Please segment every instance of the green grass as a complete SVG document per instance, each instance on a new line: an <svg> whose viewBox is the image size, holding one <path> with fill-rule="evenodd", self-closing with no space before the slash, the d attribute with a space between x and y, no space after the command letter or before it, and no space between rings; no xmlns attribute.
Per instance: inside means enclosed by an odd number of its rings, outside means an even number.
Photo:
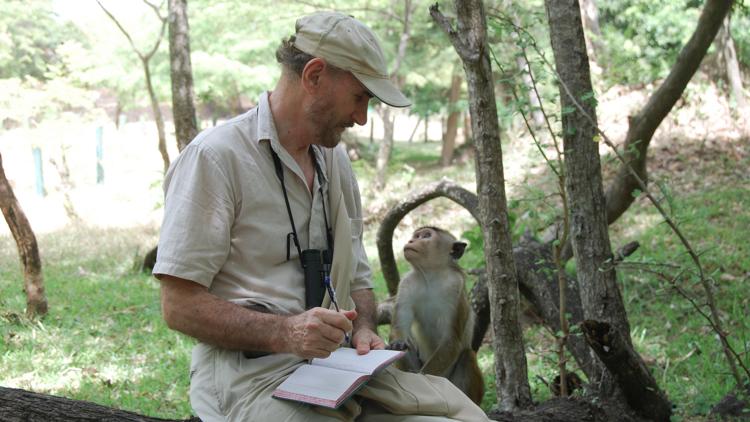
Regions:
<svg viewBox="0 0 750 422"><path fill-rule="evenodd" d="M3 370L0 376L0 385L26 389L89 401L150 415L179 418L192 414L187 399L189 356L193 341L168 329L161 319L158 284L153 278L133 270L137 249L145 250L149 243L143 243L146 237L153 241L153 229L139 228L124 230L110 230L85 227L70 227L60 232L37 236L44 259L44 279L50 312L43 320L31 321L24 317L25 299L21 292L22 280L14 243L7 237L1 238L0 273L0 364Z"/></svg>
<svg viewBox="0 0 750 422"><path fill-rule="evenodd" d="M136 262L156 240L156 228L105 229L83 226L72 226L54 233L38 235L50 312L43 321L29 321L23 316L26 301L21 291L22 281L14 240L7 236L0 239L0 385L66 396L164 418L184 418L192 414L188 402L188 370L192 340L168 329L160 317L158 282L134 269ZM686 300L637 263L662 264L691 265L683 249L656 211L641 199L610 229L613 247L638 239L642 246L618 271L636 348L649 360L656 379L676 406L674 420L705 420L705 415L734 385L716 337ZM750 258L746 241L750 224L750 189L729 181L706 188L674 193L668 208L699 252L706 270L715 279L717 300L733 346L748 361L746 352L750 347L750 333L747 317L750 312ZM447 176L465 185L473 179L473 166L468 164L442 169L436 166L440 143L396 143L388 188L381 192L362 192L391 206L420 184ZM530 387L537 402L551 396L546 384L555 376L554 342L549 332L539 327L529 327L525 332ZM533 187L510 196L514 238L527 228L534 230L546 225L555 211L553 201L541 202L546 187ZM466 237L472 245L461 262L472 268L481 262L480 240L469 217L442 206L429 206L403 225L418 224L446 213L454 233ZM493 356L489 346L483 346L478 356L487 386L482 408L489 409L495 404ZM382 300L387 294L375 254L371 254L376 294ZM366 189L375 170L363 159L354 164ZM703 292L693 276L680 283L703 304ZM369 248L374 243L378 220L368 225L365 236ZM401 275L409 269L407 263L398 260ZM387 339L388 327L381 327L381 333ZM395 244L397 258L401 245ZM538 180L550 180L543 174Z"/></svg>

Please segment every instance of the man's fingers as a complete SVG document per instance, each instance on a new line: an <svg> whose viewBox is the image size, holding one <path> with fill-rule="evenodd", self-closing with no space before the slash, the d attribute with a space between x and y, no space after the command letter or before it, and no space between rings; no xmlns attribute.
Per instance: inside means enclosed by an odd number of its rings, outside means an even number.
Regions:
<svg viewBox="0 0 750 422"><path fill-rule="evenodd" d="M344 337L344 331L336 327L324 324L321 324L320 328L320 332L323 337L336 345L338 345L343 341Z"/></svg>
<svg viewBox="0 0 750 422"><path fill-rule="evenodd" d="M340 312L326 310L328 311L319 314L321 321L327 324L337 328L345 332L351 331L353 327L350 319L346 315L347 312L354 312L356 316L356 311L348 311Z"/></svg>

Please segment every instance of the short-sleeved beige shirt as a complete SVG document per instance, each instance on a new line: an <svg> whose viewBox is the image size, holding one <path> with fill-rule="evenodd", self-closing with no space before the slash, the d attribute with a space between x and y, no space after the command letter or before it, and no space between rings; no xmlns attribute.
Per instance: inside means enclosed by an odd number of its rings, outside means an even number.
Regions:
<svg viewBox="0 0 750 422"><path fill-rule="evenodd" d="M268 93L263 93L257 106L244 114L198 135L171 165L164 181L165 210L158 248L157 262L152 273L156 275L166 274L196 282L207 287L213 294L240 305L261 304L276 313L298 313L304 311L304 278L297 251L292 242L287 247L287 235L292 231L280 182L276 174L270 148L274 149L281 159L288 196L301 248L327 249L319 179L316 174L313 192L308 191L301 169L279 142L268 100ZM353 249L356 263L350 291L371 288L369 265L362 242L361 210L359 192L347 154L342 147L335 148L332 154L325 154L314 146L315 155L321 169L325 169L324 154L339 162L341 184L355 197L346 202L355 206L352 228L352 245L335 245ZM328 177L323 170L323 193L329 225L333 225L328 194Z"/></svg>

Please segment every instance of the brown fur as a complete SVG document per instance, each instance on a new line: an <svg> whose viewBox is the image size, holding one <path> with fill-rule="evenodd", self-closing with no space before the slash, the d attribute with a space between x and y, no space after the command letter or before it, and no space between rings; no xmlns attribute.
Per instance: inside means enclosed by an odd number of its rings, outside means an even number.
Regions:
<svg viewBox="0 0 750 422"><path fill-rule="evenodd" d="M407 356L397 364L401 369L446 377L478 405L482 400L484 388L482 375L474 352L471 348L471 337L473 329L473 316L464 287L464 275L456 260L463 254L466 243L458 242L445 230L430 226L417 229L412 238L404 247L404 255L413 268L400 283L395 308L391 334L391 343L394 348L408 348Z"/></svg>

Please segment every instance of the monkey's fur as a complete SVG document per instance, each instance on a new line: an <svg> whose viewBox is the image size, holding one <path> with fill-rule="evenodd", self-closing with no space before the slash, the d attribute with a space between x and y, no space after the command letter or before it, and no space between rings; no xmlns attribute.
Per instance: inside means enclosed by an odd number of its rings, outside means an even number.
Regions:
<svg viewBox="0 0 750 422"><path fill-rule="evenodd" d="M463 254L467 243L459 242L447 231L433 227L423 227L416 230L411 239L404 247L404 256L413 268L399 284L390 338L391 342L390 348L402 350L407 349L407 355L396 363L399 369L446 377L477 404L481 402L484 390L483 378L477 363L476 355L471 347L474 318L464 288L464 274L456 262Z"/></svg>

